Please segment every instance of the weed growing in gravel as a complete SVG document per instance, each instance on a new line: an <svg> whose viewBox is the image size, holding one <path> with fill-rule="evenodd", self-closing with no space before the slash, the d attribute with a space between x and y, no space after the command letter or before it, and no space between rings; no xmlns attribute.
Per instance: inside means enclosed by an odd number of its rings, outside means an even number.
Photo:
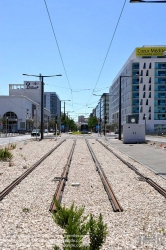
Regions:
<svg viewBox="0 0 166 250"><path fill-rule="evenodd" d="M107 226L103 221L102 215L100 213L98 220L95 220L93 215L87 216L83 216L84 211L85 207L84 206L80 208L74 207L74 203L71 205L69 209L64 206L64 207L61 206L57 200L55 200L56 209L57 211L53 211L53 217L56 224L63 228L65 232L63 236L64 236L64 245L63 249L68 250L73 250L71 249L80 250L97 250L101 249L102 246L106 239L107 231ZM83 237L88 234L89 238L90 244L85 246L83 244ZM54 250L56 250L61 249L56 245L55 244ZM88 219L89 216L89 221Z"/></svg>
<svg viewBox="0 0 166 250"><path fill-rule="evenodd" d="M0 160L5 161L11 160L13 156L5 146L5 149L0 149Z"/></svg>
<svg viewBox="0 0 166 250"><path fill-rule="evenodd" d="M16 144L9 144L8 146L8 150L11 150L16 148Z"/></svg>
<svg viewBox="0 0 166 250"><path fill-rule="evenodd" d="M31 210L28 208L23 208L22 211L25 212L29 212Z"/></svg>

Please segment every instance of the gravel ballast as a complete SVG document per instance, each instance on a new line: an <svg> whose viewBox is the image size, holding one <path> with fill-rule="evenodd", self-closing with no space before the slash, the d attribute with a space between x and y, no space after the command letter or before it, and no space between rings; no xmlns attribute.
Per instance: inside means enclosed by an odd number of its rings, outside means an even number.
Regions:
<svg viewBox="0 0 166 250"><path fill-rule="evenodd" d="M107 223L108 231L107 239L102 248L103 249L112 250L121 249L125 250L136 249L162 249L166 249L166 221L165 217L166 205L166 199L144 181L139 180L138 176L98 142L92 139L88 140L101 165L118 200L124 211L120 213L114 213L110 202L102 184L86 143L84 139L77 139L68 177L62 199L62 204L68 207L74 202L77 207L85 205L85 214L94 214L96 218L102 212L104 222ZM51 214L49 208L58 183L53 177L60 177L73 143L73 139L68 139L59 147L45 160L8 195L0 202L1 221L0 232L0 249L5 250L12 249L27 250L52 249L56 244L62 248L63 238L63 231L54 222ZM16 148L11 151L14 156L12 160L14 165L9 167L9 163L0 162L0 170L1 190L22 173L26 170L24 166L28 168L59 143L62 139L58 139L58 141L51 140L18 142ZM110 148L126 160L135 166L139 171L155 181L164 188L166 187L166 181L162 178L156 175L148 169L109 145ZM85 237L84 244L89 243ZM72 185L72 183L79 183L79 185Z"/></svg>

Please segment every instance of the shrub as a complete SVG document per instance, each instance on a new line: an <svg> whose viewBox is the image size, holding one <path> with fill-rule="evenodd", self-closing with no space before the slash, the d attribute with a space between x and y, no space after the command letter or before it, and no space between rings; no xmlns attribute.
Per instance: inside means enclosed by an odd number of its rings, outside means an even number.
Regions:
<svg viewBox="0 0 166 250"><path fill-rule="evenodd" d="M102 215L100 214L98 220L95 220L92 214L90 214L90 216L89 221L87 221L88 216L83 216L84 211L85 207L84 206L80 208L74 207L74 203L71 205L69 209L64 206L63 208L55 198L56 211L53 211L53 216L54 220L60 227L64 229L65 232L63 236L64 236L64 247L63 249L67 250L71 250L73 249L78 250L82 249L83 250L87 249L88 250L99 250L105 241L106 240L107 230L107 225L103 223ZM89 231L90 245L88 246L83 246L82 243L83 238ZM59 247L55 245L54 248L55 250L60 249Z"/></svg>
<svg viewBox="0 0 166 250"><path fill-rule="evenodd" d="M0 149L0 160L5 161L11 160L13 156L5 146L5 149Z"/></svg>
<svg viewBox="0 0 166 250"><path fill-rule="evenodd" d="M102 246L106 239L107 232L107 228L106 224L103 223L102 215L100 213L98 220L98 221L94 219L93 215L91 213L89 223L89 228L90 244L90 250L99 250L101 246Z"/></svg>
<svg viewBox="0 0 166 250"><path fill-rule="evenodd" d="M72 204L70 208L62 207L55 199L55 201L57 212L53 212L54 221L62 228L65 230L64 239L64 249L69 250L67 249L72 249L74 248L75 250L80 249L84 235L86 235L88 231L88 223L85 223L85 220L86 222L88 216L84 216L82 217L84 211L84 207L79 208L79 209Z"/></svg>

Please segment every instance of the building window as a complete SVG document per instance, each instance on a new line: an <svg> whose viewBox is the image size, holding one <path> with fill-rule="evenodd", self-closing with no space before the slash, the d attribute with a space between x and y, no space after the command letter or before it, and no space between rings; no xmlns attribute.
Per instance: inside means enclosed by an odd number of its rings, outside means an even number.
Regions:
<svg viewBox="0 0 166 250"><path fill-rule="evenodd" d="M25 122L20 122L20 129L25 129Z"/></svg>
<svg viewBox="0 0 166 250"><path fill-rule="evenodd" d="M144 112L143 111L143 107L141 105L140 109L140 113Z"/></svg>
<svg viewBox="0 0 166 250"><path fill-rule="evenodd" d="M161 63L163 62L159 63L161 62L156 62L155 64L155 68L158 69L166 69L166 63Z"/></svg>
<svg viewBox="0 0 166 250"><path fill-rule="evenodd" d="M142 69L140 75L143 76L143 71Z"/></svg>
<svg viewBox="0 0 166 250"><path fill-rule="evenodd" d="M151 77L149 77L149 83L151 83Z"/></svg>
<svg viewBox="0 0 166 250"><path fill-rule="evenodd" d="M147 69L146 74L147 77L149 75L149 71Z"/></svg>
<svg viewBox="0 0 166 250"><path fill-rule="evenodd" d="M147 90L146 89L146 85L143 86L143 91Z"/></svg>
<svg viewBox="0 0 166 250"><path fill-rule="evenodd" d="M149 114L149 120L151 120L151 114Z"/></svg>
<svg viewBox="0 0 166 250"><path fill-rule="evenodd" d="M151 69L151 61L149 64L149 69Z"/></svg>
<svg viewBox="0 0 166 250"><path fill-rule="evenodd" d="M149 98L151 98L151 92L149 92Z"/></svg>
<svg viewBox="0 0 166 250"><path fill-rule="evenodd" d="M149 91L151 91L151 85L149 85Z"/></svg>
<svg viewBox="0 0 166 250"><path fill-rule="evenodd" d="M143 77L141 77L140 82L141 83L143 83Z"/></svg>
<svg viewBox="0 0 166 250"><path fill-rule="evenodd" d="M148 98L146 101L146 105L148 105Z"/></svg>
<svg viewBox="0 0 166 250"><path fill-rule="evenodd" d="M146 93L144 91L143 96L144 99L146 97Z"/></svg>
<svg viewBox="0 0 166 250"><path fill-rule="evenodd" d="M140 105L143 105L143 100L141 98L140 103Z"/></svg>
<svg viewBox="0 0 166 250"><path fill-rule="evenodd" d="M146 63L144 63L143 68L144 69L146 69Z"/></svg>
<svg viewBox="0 0 166 250"><path fill-rule="evenodd" d="M132 69L139 69L139 63L133 63L132 65Z"/></svg>
<svg viewBox="0 0 166 250"><path fill-rule="evenodd" d="M149 108L149 112L151 112L151 105Z"/></svg>

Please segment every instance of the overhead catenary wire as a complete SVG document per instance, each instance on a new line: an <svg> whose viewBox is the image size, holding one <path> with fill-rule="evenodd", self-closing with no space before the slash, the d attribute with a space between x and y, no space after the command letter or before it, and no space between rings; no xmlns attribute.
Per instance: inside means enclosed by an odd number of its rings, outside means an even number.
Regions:
<svg viewBox="0 0 166 250"><path fill-rule="evenodd" d="M49 18L53 33L56 43L59 53L61 60L64 70L67 80L68 83L70 88L71 94L72 104L73 106L73 99L72 90L69 80L66 69L64 63L60 49L57 39L54 29L51 18L47 5L46 0L44 0L45 5L47 12Z"/></svg>
<svg viewBox="0 0 166 250"><path fill-rule="evenodd" d="M87 104L88 106L89 104L89 102L95 90L100 78L102 72L107 58L112 44L114 38L119 24L120 22L121 17L126 3L126 0L124 0L124 2L119 16L115 29L113 33L113 35L109 44L104 60L100 71L95 85L92 92Z"/></svg>

